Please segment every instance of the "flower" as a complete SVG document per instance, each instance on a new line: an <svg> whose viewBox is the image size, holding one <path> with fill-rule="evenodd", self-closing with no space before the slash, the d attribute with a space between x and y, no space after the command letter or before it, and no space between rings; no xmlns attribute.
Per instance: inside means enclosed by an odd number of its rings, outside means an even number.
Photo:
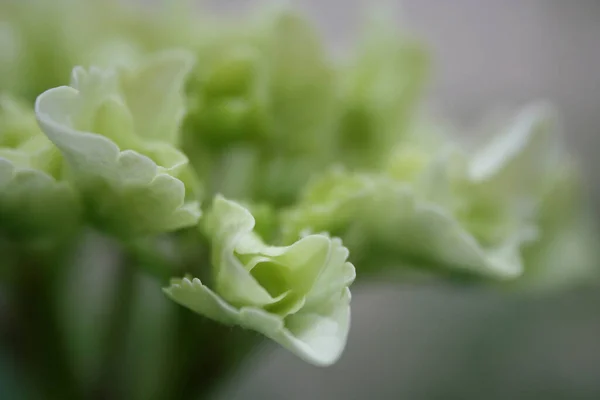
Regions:
<svg viewBox="0 0 600 400"><path fill-rule="evenodd" d="M339 358L345 346L350 323L350 291L348 287L355 279L354 265L347 261L348 251L339 239L320 234L305 236L288 247L267 246L254 231L255 220L249 211L237 203L218 195L206 220L205 228L212 242L212 258L214 281L210 288L196 278L187 277L172 280L171 285L163 290L169 297L184 306L207 317L226 324L237 325L260 332L307 361L316 365L324 366L332 364Z"/></svg>
<svg viewBox="0 0 600 400"><path fill-rule="evenodd" d="M182 88L185 77L193 63L192 55L183 51L166 51L150 57L140 64L129 68L103 69L93 67L88 70L78 67L73 70L71 87L60 87L48 90L37 98L35 111L42 130L60 151L69 167L70 178L83 197L88 217L98 226L117 235L132 235L155 234L195 225L200 217L199 205L195 198L196 182L186 156L175 147L178 140L178 127L184 111Z"/></svg>
<svg viewBox="0 0 600 400"><path fill-rule="evenodd" d="M552 115L548 108L536 105L524 109L500 136L473 156L455 146L438 146L429 141L399 144L402 151L393 152L387 171L364 173L335 169L319 176L307 187L300 201L284 211L282 231L286 242L300 233L327 231L340 236L351 250L355 261L361 265L371 265L375 268L403 266L443 268L502 279L514 279L523 273L522 247L537 239L538 228L536 219L544 185L555 170L561 147L550 123Z"/></svg>
<svg viewBox="0 0 600 400"><path fill-rule="evenodd" d="M49 243L59 238L68 236L78 224L80 215L80 205L76 191L69 183L60 179L62 160L57 149L42 133L37 125L33 110L12 97L3 94L0 98L0 229L11 238L30 243Z"/></svg>

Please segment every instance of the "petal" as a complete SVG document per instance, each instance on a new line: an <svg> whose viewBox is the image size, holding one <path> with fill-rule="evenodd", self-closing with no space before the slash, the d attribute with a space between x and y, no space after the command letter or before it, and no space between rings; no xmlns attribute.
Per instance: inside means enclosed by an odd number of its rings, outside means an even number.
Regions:
<svg viewBox="0 0 600 400"><path fill-rule="evenodd" d="M339 238L332 239L332 247L329 260L326 268L322 271L313 287L307 297L306 308L317 307L327 301L332 296L334 296L347 287L352 284L356 276L355 266L347 261L349 253L348 249L343 246Z"/></svg>
<svg viewBox="0 0 600 400"><path fill-rule="evenodd" d="M307 313L301 311L284 319L259 309L249 308L242 309L240 313L242 325L246 327L260 332L288 349L306 361L318 366L329 366L337 361L345 348L350 325L350 291L346 288L337 302L324 305L321 310Z"/></svg>
<svg viewBox="0 0 600 400"><path fill-rule="evenodd" d="M169 287L162 290L174 301L204 316L228 325L238 324L240 319L239 311L224 300L203 284L199 279L195 278L191 279L186 277L182 279L173 279Z"/></svg>
<svg viewBox="0 0 600 400"><path fill-rule="evenodd" d="M207 219L207 230L213 241L213 263L216 269L216 291L234 304L244 304L258 306L264 306L280 300L285 293L291 292L302 296L310 291L318 277L331 261L331 253L334 247L330 238L324 235L311 235L303 238L291 245L283 247L267 246L252 231L254 219L247 209L218 195L214 200L213 208ZM348 256L347 251L340 254L344 257ZM266 296L268 291L271 296ZM339 257L333 259L338 261Z"/></svg>
<svg viewBox="0 0 600 400"><path fill-rule="evenodd" d="M338 171L323 177L323 181L330 181L329 195L320 181L315 182L314 187L322 193L318 196L313 195L310 188L302 201L284 215L284 229L290 238L304 229L311 231L328 231L340 234L355 256L362 252L363 262L373 262L388 257L397 263L417 259L433 265L454 269L461 269L498 278L513 278L521 273L522 267L519 255L521 232L517 231L495 246L483 246L477 240L444 205L435 204L421 197L410 184L394 181L383 175L342 173ZM372 243L378 243L379 249L377 253L371 253ZM496 246L504 249L499 252Z"/></svg>
<svg viewBox="0 0 600 400"><path fill-rule="evenodd" d="M134 69L122 71L121 83L126 101L133 117L135 128L139 135L147 139L159 140L174 144L178 142L179 125L185 112L183 90L185 79L191 70L195 60L191 53L181 50L172 50L156 54Z"/></svg>
<svg viewBox="0 0 600 400"><path fill-rule="evenodd" d="M217 270L215 278L216 282L215 287L218 293L232 303L238 305L243 305L264 306L275 303L283 298L286 294L286 292L274 297L256 280L233 253L229 253L222 256L220 264L216 265Z"/></svg>
<svg viewBox="0 0 600 400"><path fill-rule="evenodd" d="M311 235L301 239L290 246L284 247L277 247L273 246L261 248L260 253L270 258L272 262L276 263L285 275L287 279L289 289L299 293L307 293L313 286L317 278L328 265L330 261L330 256L332 249L331 240L327 237L323 235Z"/></svg>
<svg viewBox="0 0 600 400"><path fill-rule="evenodd" d="M327 366L335 363L340 356L346 344L350 323L350 292L347 288L332 302L324 305L319 309L307 313L299 312L285 319L280 316L258 308L250 307L244 307L238 310L200 282L197 278L172 279L171 285L163 290L172 300L204 316L228 325L236 325L259 332L275 341L306 361L319 366Z"/></svg>
<svg viewBox="0 0 600 400"><path fill-rule="evenodd" d="M506 131L494 138L489 145L485 147L472 158L469 167L469 178L475 182L489 182L488 188L501 195L505 192L512 193L525 191L529 193L543 181L550 168L554 166L558 159L560 147L556 133L553 128L553 111L546 105L536 104L528 107L518 114Z"/></svg>
<svg viewBox="0 0 600 400"><path fill-rule="evenodd" d="M205 220L206 230L212 241L213 248L212 253L212 262L215 269L215 287L218 293L233 304L262 306L276 302L282 298L274 298L261 286L240 261L234 251L237 242L251 232L254 225L254 217L243 207L218 195L214 199L211 211Z"/></svg>

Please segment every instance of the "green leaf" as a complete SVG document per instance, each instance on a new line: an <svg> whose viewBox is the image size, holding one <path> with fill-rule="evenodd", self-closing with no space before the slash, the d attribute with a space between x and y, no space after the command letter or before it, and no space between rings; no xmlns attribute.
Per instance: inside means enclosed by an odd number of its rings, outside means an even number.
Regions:
<svg viewBox="0 0 600 400"><path fill-rule="evenodd" d="M336 82L334 78L333 64L327 56L326 50L314 27L303 18L292 12L283 11L275 14L273 20L267 25L268 29L263 38L264 60L266 71L270 115L272 119L274 134L278 139L283 151L297 153L309 153L320 156L330 148L331 132L335 108Z"/></svg>

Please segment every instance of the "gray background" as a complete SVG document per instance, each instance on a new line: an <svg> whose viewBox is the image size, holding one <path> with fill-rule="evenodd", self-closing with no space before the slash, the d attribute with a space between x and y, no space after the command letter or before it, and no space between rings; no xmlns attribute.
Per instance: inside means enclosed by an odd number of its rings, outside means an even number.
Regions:
<svg viewBox="0 0 600 400"><path fill-rule="evenodd" d="M355 287L353 291L353 325L346 353L338 364L328 369L313 368L273 345L267 345L247 363L231 385L217 397L221 399L367 399L600 399L600 296L594 289L542 296L508 296L482 289L446 286L410 287L397 282L380 282ZM597 156L600 124L600 1L502 0L405 0L396 17L429 45L434 58L436 71L428 92L430 105L466 128L474 126L489 112L498 107L516 107L540 98L551 100L561 110L566 137L573 152L581 155L591 191L597 200L600 193ZM352 42L368 1L350 0L303 0L292 2L311 16L336 51L343 51ZM249 1L220 1L218 7L240 12L248 7Z"/></svg>

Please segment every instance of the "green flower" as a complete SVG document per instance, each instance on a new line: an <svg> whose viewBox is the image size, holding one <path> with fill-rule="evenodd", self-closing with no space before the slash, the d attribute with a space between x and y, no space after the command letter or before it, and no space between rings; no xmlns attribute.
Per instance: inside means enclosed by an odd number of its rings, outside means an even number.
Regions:
<svg viewBox="0 0 600 400"><path fill-rule="evenodd" d="M417 107L422 96L425 82L429 74L429 58L424 46L417 41L409 39L395 28L395 22L388 16L380 12L372 15L368 22L354 59L340 71L339 121L336 130L336 146L340 157L347 166L365 168L376 168L381 166L381 162L398 141L406 139L409 127L417 112Z"/></svg>
<svg viewBox="0 0 600 400"><path fill-rule="evenodd" d="M530 107L520 113L507 130L479 153L471 157L455 146L432 147L428 154L425 147L406 145L402 151L395 152L386 173L354 173L335 169L315 180L307 187L301 202L285 211L283 218L283 232L286 243L303 233L327 231L343 238L359 262L371 265L380 263L379 269L392 263L419 266L451 268L499 278L514 278L523 273L522 246L537 238L536 214L541 198L541 188L552 170L552 162L556 156L556 140L549 127L549 114L546 108Z"/></svg>
<svg viewBox="0 0 600 400"><path fill-rule="evenodd" d="M540 231L539 240L526 246L523 250L525 265L525 274L515 285L522 288L543 290L554 289L593 282L598 278L598 264L600 260L600 252L597 245L600 239L596 218L587 196L581 170L574 160L564 155L555 162L552 174L544 183L539 210L536 220Z"/></svg>
<svg viewBox="0 0 600 400"><path fill-rule="evenodd" d="M284 215L284 236L289 239L300 234L328 231L343 238L363 268L378 269L391 266L408 265L415 267L438 267L459 271L465 271L497 278L513 278L521 273L521 264L515 251L515 243L510 241L495 247L483 247L446 208L422 198L410 184L396 181L382 175L350 173L338 170L332 172L309 187L305 199L299 205L288 210Z"/></svg>
<svg viewBox="0 0 600 400"><path fill-rule="evenodd" d="M37 124L33 110L7 96L0 96L0 229L12 239L24 239L37 242L48 242L68 234L78 224L80 207L77 194L68 182L60 181L60 176L62 161L59 152L41 132Z"/></svg>
<svg viewBox="0 0 600 400"><path fill-rule="evenodd" d="M178 140L178 125L184 111L181 90L185 76L194 62L187 52L169 51L152 56L135 68L127 68L102 70L92 67L88 72L79 66L73 70L71 87L60 87L48 90L38 97L36 104L36 114L42 130L61 152L68 166L69 176L83 196L90 219L103 228L119 235L135 235L165 232L196 224L200 214L199 205L195 200L197 188L187 157L173 146Z"/></svg>
<svg viewBox="0 0 600 400"><path fill-rule="evenodd" d="M226 324L237 325L260 332L279 343L302 358L316 365L330 365L338 359L344 349L350 322L350 292L348 287L356 277L353 265L346 261L348 252L339 239L323 235L308 235L287 247L267 246L253 230L256 221L248 210L236 203L217 195L214 201L212 209L206 220L206 231L212 241L212 262L214 270L214 282L210 289L197 278L174 279L165 291L170 298L196 312Z"/></svg>
<svg viewBox="0 0 600 400"><path fill-rule="evenodd" d="M289 204L294 201L298 191L313 171L317 171L335 153L333 149L336 87L335 71L323 45L312 26L293 12L285 8L260 14L260 18L242 21L236 26L229 26L199 50L198 58L202 61L195 69L189 85L190 112L186 121L186 153L198 154L201 161L210 158L214 161L209 164L197 163L197 168L209 183L214 192L233 197L266 201L274 205ZM239 179L239 164L244 164L243 177Z"/></svg>

